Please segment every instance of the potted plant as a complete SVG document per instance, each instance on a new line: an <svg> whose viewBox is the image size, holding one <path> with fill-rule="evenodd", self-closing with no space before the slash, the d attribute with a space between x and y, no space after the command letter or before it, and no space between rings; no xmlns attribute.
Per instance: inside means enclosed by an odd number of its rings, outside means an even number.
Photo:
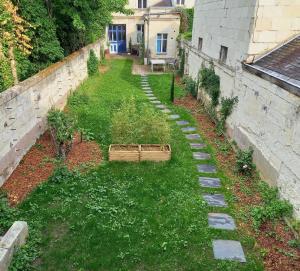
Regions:
<svg viewBox="0 0 300 271"><path fill-rule="evenodd" d="M138 109L135 100L132 98L123 102L119 110L112 116L112 139L114 144L110 146L109 153L109 161L163 161L170 160L171 156L171 148L169 144L170 140L170 128L166 116L157 111L152 106L139 105Z"/></svg>

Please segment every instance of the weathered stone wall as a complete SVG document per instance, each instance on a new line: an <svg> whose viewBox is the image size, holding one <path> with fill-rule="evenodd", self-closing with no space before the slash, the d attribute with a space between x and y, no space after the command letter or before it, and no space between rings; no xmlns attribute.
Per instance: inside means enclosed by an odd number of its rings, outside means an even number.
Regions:
<svg viewBox="0 0 300 271"><path fill-rule="evenodd" d="M192 47L186 46L186 50L188 53L187 69L189 74L195 78L202 64L208 67L213 60L215 71L220 77L221 87L221 96L226 97L238 96L239 100L238 104L233 113L229 118L227 122L228 135L238 143L239 147L243 149L252 146L254 150L254 160L264 179L272 185L277 185L283 198L287 199L293 204L296 216L300 219L300 118L300 98L268 81L247 72L241 69L232 70L225 66L220 64ZM199 94L205 99L207 96Z"/></svg>
<svg viewBox="0 0 300 271"><path fill-rule="evenodd" d="M24 81L0 94L0 186L2 185L19 163L23 157L36 140L46 129L46 118L48 110L52 107L64 108L68 95L79 86L82 81L87 78L87 60L89 55L89 51L93 49L98 57L100 57L100 41L99 41L74 53L63 60L51 66L32 77Z"/></svg>

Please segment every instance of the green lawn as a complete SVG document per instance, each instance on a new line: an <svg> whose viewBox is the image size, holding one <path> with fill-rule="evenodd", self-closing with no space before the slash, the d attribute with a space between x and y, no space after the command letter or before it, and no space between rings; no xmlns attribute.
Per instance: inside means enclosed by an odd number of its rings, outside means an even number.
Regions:
<svg viewBox="0 0 300 271"><path fill-rule="evenodd" d="M14 263L15 270L81 270L88 271L111 270L222 270L263 270L261 261L254 249L254 240L242 232L227 232L209 229L207 219L209 211L217 211L210 208L202 201L201 194L205 191L199 188L196 166L188 143L180 129L175 123L170 121L172 129L172 161L165 163L113 163L103 162L99 167L84 175L75 173L65 175L60 182L47 182L37 188L23 204L18 207L18 219L23 219L29 222L31 235L28 245L16 257ZM149 103L140 86L140 77L131 75L131 60L113 60L108 63L112 67L107 73L95 76L85 81L70 100L69 104L70 112L77 116L81 127L89 129L93 132L106 157L108 147L111 142L110 125L111 115L120 105L123 99L134 95L139 103ZM214 260L212 253L212 239L232 239L241 241L247 257L247 264ZM169 104L170 75L149 76L149 82L158 98L165 103ZM218 175L224 184L222 190L230 207L222 211L237 216L231 205L236 199L228 193L226 187L231 182L220 172ZM186 110L171 105L169 107L196 126L195 121ZM26 257L39 256L32 267L24 267ZM177 86L176 97L184 95L183 91ZM214 150L208 147L208 151L214 155ZM37 251L38 255L31 255Z"/></svg>

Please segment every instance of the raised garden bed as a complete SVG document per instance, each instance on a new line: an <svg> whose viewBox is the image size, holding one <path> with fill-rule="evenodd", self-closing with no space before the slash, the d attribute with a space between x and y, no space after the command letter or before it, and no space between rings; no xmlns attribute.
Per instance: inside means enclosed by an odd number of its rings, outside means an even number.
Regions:
<svg viewBox="0 0 300 271"><path fill-rule="evenodd" d="M109 161L123 161L138 162L140 159L140 145L110 145L109 150Z"/></svg>
<svg viewBox="0 0 300 271"><path fill-rule="evenodd" d="M141 145L140 161L158 161L156 162L163 161L167 161L171 159L171 146L169 145L162 145L154 144L152 145Z"/></svg>
<svg viewBox="0 0 300 271"><path fill-rule="evenodd" d="M148 144L144 144L142 145L110 145L109 150L109 161L126 161L130 162L149 161L157 161L155 162L163 161L167 161L171 159L171 149L170 145Z"/></svg>

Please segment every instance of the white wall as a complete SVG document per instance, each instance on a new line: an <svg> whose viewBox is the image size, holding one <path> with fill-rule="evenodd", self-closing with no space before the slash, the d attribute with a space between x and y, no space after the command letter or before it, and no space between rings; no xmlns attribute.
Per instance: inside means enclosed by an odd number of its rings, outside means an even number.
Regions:
<svg viewBox="0 0 300 271"><path fill-rule="evenodd" d="M98 57L100 57L100 41L99 41L74 53L63 60L51 66L32 77L7 90L0 94L0 176L0 187L19 163L23 157L36 140L46 129L46 118L48 110L53 107L63 108L71 91L78 87L83 80L87 78L87 60L89 55L90 49L93 49Z"/></svg>

